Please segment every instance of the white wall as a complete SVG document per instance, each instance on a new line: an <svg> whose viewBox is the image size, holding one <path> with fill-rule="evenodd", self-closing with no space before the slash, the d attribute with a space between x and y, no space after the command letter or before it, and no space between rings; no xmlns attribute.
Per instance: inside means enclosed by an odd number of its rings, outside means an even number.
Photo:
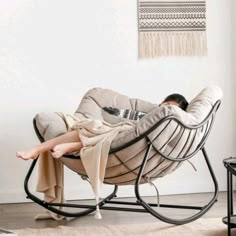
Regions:
<svg viewBox="0 0 236 236"><path fill-rule="evenodd" d="M31 161L24 162L15 158L15 151L31 147L38 142L32 126L32 119L37 112L44 111L61 111L73 114L83 94L89 89L96 86L110 88L133 97L137 97L154 102L158 102L171 92L178 92L183 94L190 100L202 89L208 85L215 84L221 87L224 93L224 98L207 145L207 149L218 179L221 191L226 189L225 169L222 164L222 159L235 154L235 118L234 83L231 71L231 2L222 0L218 1L208 1L208 38L209 56L202 58L163 58L152 60L137 60L137 0L83 1L71 0L67 1L49 0L0 0L0 106L1 110L0 123L0 152L2 160L0 167L0 202L16 202L25 200L23 185L25 175ZM188 163L171 175L156 181L162 194L212 191L211 182L206 180L209 176L200 155L192 160L199 171L195 173ZM90 188L75 174L70 171L66 170L66 198L93 198ZM132 196L132 189L125 187L122 191L122 196ZM151 188L145 187L144 194L155 194ZM36 179L35 174L30 185L34 186ZM104 187L104 192L111 188Z"/></svg>
<svg viewBox="0 0 236 236"><path fill-rule="evenodd" d="M232 44L232 55L231 53L232 59L232 80L234 84L234 89L236 85L236 65L235 67L236 63L236 47L235 43L236 37L236 2L232 0L231 14L232 16L232 42L235 42L233 43ZM236 120L236 112L235 115L235 119L233 120ZM236 133L235 134L236 136Z"/></svg>

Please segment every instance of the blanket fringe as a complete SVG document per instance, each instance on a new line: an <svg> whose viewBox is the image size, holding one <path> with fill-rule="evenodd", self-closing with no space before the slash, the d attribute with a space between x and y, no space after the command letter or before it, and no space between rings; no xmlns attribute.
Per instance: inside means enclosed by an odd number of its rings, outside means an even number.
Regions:
<svg viewBox="0 0 236 236"><path fill-rule="evenodd" d="M96 219L102 219L102 216L100 212L99 205L98 207L97 205L96 210L94 217Z"/></svg>
<svg viewBox="0 0 236 236"><path fill-rule="evenodd" d="M96 201L96 211L94 217L96 219L102 219L102 217L99 206L99 198L97 195L95 199Z"/></svg>
<svg viewBox="0 0 236 236"><path fill-rule="evenodd" d="M139 58L151 58L163 56L207 56L207 45L206 32L199 31L199 32L193 31L189 32L139 32Z"/></svg>

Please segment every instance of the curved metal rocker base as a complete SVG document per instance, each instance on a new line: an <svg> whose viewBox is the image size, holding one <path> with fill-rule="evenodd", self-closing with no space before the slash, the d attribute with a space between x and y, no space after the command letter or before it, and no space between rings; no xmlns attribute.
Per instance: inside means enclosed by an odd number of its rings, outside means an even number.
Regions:
<svg viewBox="0 0 236 236"><path fill-rule="evenodd" d="M143 161L139 176L138 177L135 186L135 193L138 201L140 205L142 205L146 210L146 211L150 213L157 218L167 223L178 225L185 224L193 221L196 220L206 213L213 205L217 200L218 194L218 184L214 173L210 163L206 152L204 147L201 149L212 178L214 185L215 188L214 193L212 198L208 203L208 204L202 207L196 206L190 206L170 205L160 205L160 207L173 208L188 209L199 210L199 212L195 214L190 217L183 219L175 219L167 217L159 213L151 207L153 206L147 203L147 202L143 200L139 193L139 185L144 167L146 162L148 158L149 153L146 155ZM150 153L151 147L152 145L150 145L148 150L146 151Z"/></svg>
<svg viewBox="0 0 236 236"><path fill-rule="evenodd" d="M212 198L206 206L201 206L170 205L164 204L157 205L157 204L148 203L140 196L139 191L139 187L142 174L152 148L152 144L150 143L144 158L134 186L134 189L136 197L136 202L117 201L111 200L116 197L118 187L116 184L112 193L98 203L100 209L105 210L130 211L128 212L140 212L149 213L160 220L167 223L178 225L185 224L193 221L199 218L209 210L217 200L218 192L218 186L216 178L210 163L208 157L204 148L202 148L202 152L209 170L215 187L214 194ZM32 164L28 172L25 179L24 186L27 197L43 207L53 212L66 217L79 217L87 215L95 211L96 209L96 205L79 204L61 203L50 203L40 199L34 195L30 192L28 186L28 182L37 161L37 159L32 162ZM157 212L154 208L155 207L173 208L180 209L187 209L198 210L199 212L190 217L183 219L175 219L167 217ZM72 212L64 211L60 209L61 207L81 209L85 209L78 212ZM112 205L116 204L120 205L139 206L139 208L123 207L117 207L105 206L109 204Z"/></svg>
<svg viewBox="0 0 236 236"><path fill-rule="evenodd" d="M24 188L27 195L27 198L29 198L33 201L50 211L63 216L68 217L78 217L87 215L95 211L96 209L96 205L75 204L65 203L55 203L47 202L37 197L33 194L30 191L28 185L29 180L35 166L38 159L38 158L34 160L33 161L27 174L24 183ZM109 200L116 196L116 193L118 188L119 187L115 186L114 191L99 203L99 206L102 206L106 200ZM57 207L78 208L87 209L79 212L69 212L61 210L55 207Z"/></svg>

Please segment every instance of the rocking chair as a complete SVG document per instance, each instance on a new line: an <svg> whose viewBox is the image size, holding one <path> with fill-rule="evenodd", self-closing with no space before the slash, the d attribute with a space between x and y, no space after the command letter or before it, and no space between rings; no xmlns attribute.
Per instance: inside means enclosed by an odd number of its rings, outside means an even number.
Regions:
<svg viewBox="0 0 236 236"><path fill-rule="evenodd" d="M186 111L181 110L179 107L171 105L165 106L159 106L143 100L129 97L108 89L98 88L91 89L83 97L78 108L74 114L79 118L83 117L101 120L105 120L109 122L119 122L119 118L110 114L104 113L103 107L115 107L119 109L130 109L140 111L147 113L143 118L135 123L134 127L127 131L119 133L117 137L113 140L109 154L104 181L105 184L114 185L114 191L109 195L100 201L98 205L103 210L113 210L151 213L155 217L167 223L174 224L183 224L188 223L197 219L207 212L217 200L218 190L218 185L205 148L205 144L211 130L216 113L219 106L222 95L221 89L215 86L211 86L204 89L190 102ZM140 193L140 185L170 174L195 155L201 150L215 189L212 197L208 203L203 206L194 206L159 204L149 203L144 200ZM63 203L62 204L46 202L37 197L29 191L28 182L38 159L32 161L32 163L25 179L25 188L28 198L47 209L55 213L68 217L78 217L86 215L96 210L96 205ZM38 137L41 142L67 132L67 128L63 120L55 113L38 113L33 122L35 131ZM65 155L59 159L66 166L77 173L85 179L87 176L81 160L79 156L69 155ZM157 207L184 209L192 209L198 211L191 216L183 219L176 219L159 213ZM134 187L136 201L133 202L114 200L117 195L118 187L122 185L129 185ZM70 208L79 208L79 212L65 211L57 207ZM119 206L124 204L124 208Z"/></svg>

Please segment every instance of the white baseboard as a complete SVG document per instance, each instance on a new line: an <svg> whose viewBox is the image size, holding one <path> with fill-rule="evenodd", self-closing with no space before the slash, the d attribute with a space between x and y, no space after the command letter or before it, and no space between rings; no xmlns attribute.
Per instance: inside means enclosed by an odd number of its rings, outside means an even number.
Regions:
<svg viewBox="0 0 236 236"><path fill-rule="evenodd" d="M31 200L26 197L27 196L23 189L21 190L13 190L6 192L1 192L0 190L0 204L13 203L19 203L32 202ZM39 193L31 192L34 194L39 197L41 197L43 196Z"/></svg>
<svg viewBox="0 0 236 236"><path fill-rule="evenodd" d="M3 236L16 236L18 235L14 233L14 232L0 228L0 235Z"/></svg>

